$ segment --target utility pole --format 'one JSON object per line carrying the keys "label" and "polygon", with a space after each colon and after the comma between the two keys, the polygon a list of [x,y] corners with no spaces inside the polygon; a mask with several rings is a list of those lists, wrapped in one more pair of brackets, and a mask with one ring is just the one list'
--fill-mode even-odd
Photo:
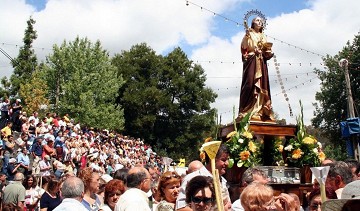
{"label": "utility pole", "polygon": [[[347,117],[350,118],[355,118],[354,105],[351,88],[350,81],[349,73],[348,68],[348,60],[344,59],[341,59],[339,62],[339,66],[344,70],[346,86],[347,100],[348,109],[347,110]],[[353,144],[354,150],[355,159],[359,160],[360,159],[359,154],[359,145],[355,135],[350,135],[350,140],[351,140]]]}

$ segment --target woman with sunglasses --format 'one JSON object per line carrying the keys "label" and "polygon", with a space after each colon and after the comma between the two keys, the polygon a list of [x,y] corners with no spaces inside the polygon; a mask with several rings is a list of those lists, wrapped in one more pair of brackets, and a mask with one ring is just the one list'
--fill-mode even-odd
{"label": "woman with sunglasses", "polygon": [[158,193],[161,200],[158,205],[157,205],[155,210],[158,211],[171,211],[175,210],[175,204],[177,197],[178,197],[181,184],[181,177],[174,171],[167,171],[161,175],[158,186],[157,193]]}
{"label": "woman with sunglasses", "polygon": [[213,179],[211,177],[203,176],[196,176],[189,181],[186,187],[186,198],[185,200],[189,205],[193,211],[206,211],[211,210],[211,209],[215,204],[215,191],[213,183]]}
{"label": "woman with sunglasses", "polygon": [[124,184],[123,181],[116,179],[114,179],[110,181],[105,185],[105,193],[104,200],[104,204],[100,209],[103,211],[113,211],[118,200],[120,196],[124,193],[126,189]]}

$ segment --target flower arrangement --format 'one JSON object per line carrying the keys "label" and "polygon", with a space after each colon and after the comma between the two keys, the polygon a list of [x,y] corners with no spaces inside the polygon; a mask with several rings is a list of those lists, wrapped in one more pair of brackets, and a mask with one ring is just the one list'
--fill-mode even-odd
{"label": "flower arrangement", "polygon": [[226,143],[230,151],[229,169],[233,165],[235,162],[238,167],[252,167],[258,165],[261,161],[261,153],[262,145],[259,140],[256,140],[253,135],[249,128],[250,124],[249,120],[251,115],[251,112],[244,117],[240,121],[238,130],[236,127],[236,122],[234,122],[234,126],[235,130],[229,133],[226,138],[228,139]]}
{"label": "flower arrangement", "polygon": [[322,147],[321,143],[317,141],[314,137],[308,134],[304,125],[303,118],[303,107],[300,101],[301,113],[297,118],[298,130],[296,137],[289,140],[288,144],[283,148],[284,152],[286,155],[286,163],[290,166],[297,167],[301,167],[304,165],[314,166],[319,166],[320,164],[326,157],[323,151],[322,152]]}

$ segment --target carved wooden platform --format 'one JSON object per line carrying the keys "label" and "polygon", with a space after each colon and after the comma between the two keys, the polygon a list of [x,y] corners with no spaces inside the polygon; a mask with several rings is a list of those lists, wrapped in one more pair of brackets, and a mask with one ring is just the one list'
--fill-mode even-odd
{"label": "carved wooden platform", "polygon": [[[282,125],[270,123],[254,122],[250,122],[250,130],[256,135],[261,135],[277,137],[277,136],[294,137],[296,134],[297,130],[297,126],[295,125]],[[234,131],[234,124],[228,124],[220,128],[220,130],[219,137],[223,139],[226,138],[226,135],[231,132]]]}

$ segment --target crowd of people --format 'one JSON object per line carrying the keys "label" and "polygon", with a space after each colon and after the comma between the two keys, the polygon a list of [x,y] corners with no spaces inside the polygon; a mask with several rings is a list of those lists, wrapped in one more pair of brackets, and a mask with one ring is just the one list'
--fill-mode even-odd
{"label": "crowd of people", "polygon": [[[252,211],[269,210],[292,211],[305,210],[314,211],[330,205],[326,202],[322,205],[320,190],[318,183],[314,181],[313,190],[307,195],[307,203],[303,205],[296,194],[285,193],[275,196],[272,188],[268,184],[268,179],[265,173],[259,167],[248,168],[243,175],[241,185],[243,189],[240,196],[232,202],[228,189],[227,180],[223,177],[229,164],[229,150],[225,144],[220,145],[215,158],[215,167],[219,175],[219,180],[214,180],[210,159],[206,154],[204,163],[196,160],[189,163],[186,173],[182,174],[164,164],[163,160],[143,140],[125,136],[111,131],[82,127],[79,122],[75,122],[66,114],[62,116],[52,113],[40,118],[37,112],[29,115],[21,111],[21,100],[16,100],[12,107],[8,100],[1,103],[1,140],[0,147],[2,167],[0,175],[0,186],[1,210],[39,210],[43,211],[78,210],[127,211],[132,210],[159,211],[238,210]],[[326,181],[326,196],[329,202],[341,199],[343,204],[351,202],[347,207],[353,210],[359,210],[360,188],[359,163],[353,160],[346,162],[327,159],[322,165],[331,167]],[[217,185],[221,188],[215,192]],[[8,109],[4,110],[6,104]]]}

